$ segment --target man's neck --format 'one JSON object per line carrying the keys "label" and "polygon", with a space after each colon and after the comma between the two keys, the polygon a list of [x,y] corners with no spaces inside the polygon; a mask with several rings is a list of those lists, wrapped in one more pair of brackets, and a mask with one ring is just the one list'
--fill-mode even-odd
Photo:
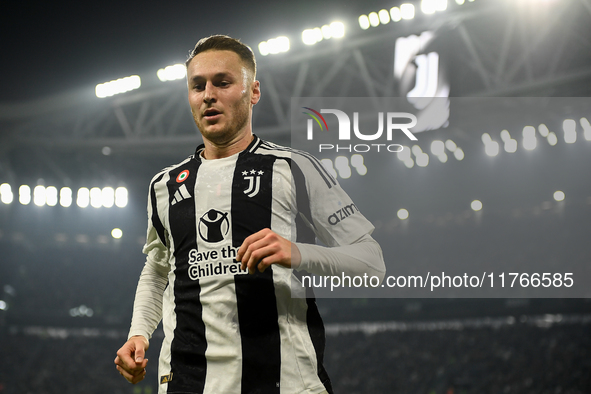
{"label": "man's neck", "polygon": [[202,155],[205,159],[210,160],[218,159],[228,157],[240,152],[246,149],[250,144],[254,138],[254,135],[251,133],[245,133],[244,135],[235,140],[223,145],[217,144],[204,138],[204,142],[205,148],[202,153]]}

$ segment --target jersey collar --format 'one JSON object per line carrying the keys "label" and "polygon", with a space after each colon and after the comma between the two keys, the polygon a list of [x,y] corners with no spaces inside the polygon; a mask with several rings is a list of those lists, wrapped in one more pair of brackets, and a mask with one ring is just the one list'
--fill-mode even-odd
{"label": "jersey collar", "polygon": [[[261,141],[259,137],[254,134],[253,135],[253,139],[247,148],[243,151],[240,153],[247,152],[252,152],[259,146]],[[200,144],[196,149],[194,154],[194,158],[200,161],[201,161],[202,157],[201,156],[202,151],[206,148],[204,144]]]}

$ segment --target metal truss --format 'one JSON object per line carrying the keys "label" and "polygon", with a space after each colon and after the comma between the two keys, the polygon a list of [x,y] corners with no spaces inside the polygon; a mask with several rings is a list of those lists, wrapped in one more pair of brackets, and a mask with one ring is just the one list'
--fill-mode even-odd
{"label": "metal truss", "polygon": [[[253,119],[255,134],[289,145],[291,99],[301,97],[391,97],[400,95],[400,87],[393,74],[395,39],[428,30],[433,31],[437,39],[434,44],[448,73],[452,96],[589,96],[591,89],[591,0],[577,0],[555,3],[550,12],[530,9],[528,13],[512,4],[483,0],[465,8],[458,8],[430,17],[421,17],[411,22],[394,23],[351,34],[344,40],[322,42],[313,47],[302,48],[295,45],[290,53],[260,58],[258,78],[261,82],[262,100],[255,108]],[[170,82],[146,81],[140,90],[100,100],[89,89],[33,102],[0,106],[1,144],[0,173],[9,178],[13,177],[14,155],[23,150],[44,151],[46,165],[63,178],[66,172],[50,152],[77,151],[98,151],[107,146],[115,153],[153,156],[168,156],[188,146],[194,147],[201,139],[192,119],[186,97],[186,83],[182,81]]]}

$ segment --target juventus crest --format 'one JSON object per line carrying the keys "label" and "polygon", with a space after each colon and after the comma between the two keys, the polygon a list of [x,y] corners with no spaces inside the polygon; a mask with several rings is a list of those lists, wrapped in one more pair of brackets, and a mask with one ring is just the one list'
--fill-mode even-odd
{"label": "juventus crest", "polygon": [[261,176],[265,173],[260,170],[258,171],[253,169],[249,171],[243,171],[242,174],[244,177],[244,179],[250,181],[247,189],[243,191],[247,196],[252,198],[258,194],[260,190],[260,184]]}

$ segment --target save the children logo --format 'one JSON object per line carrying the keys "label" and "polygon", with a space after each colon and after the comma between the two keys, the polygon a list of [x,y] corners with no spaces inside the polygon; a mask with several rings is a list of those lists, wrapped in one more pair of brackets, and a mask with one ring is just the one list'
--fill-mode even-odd
{"label": "save the children logo", "polygon": [[[338,132],[336,136],[339,142],[351,141],[353,136],[358,140],[365,141],[384,141],[383,135],[385,131],[385,141],[392,141],[393,136],[396,131],[402,131],[411,141],[417,141],[417,139],[410,129],[417,125],[417,119],[414,114],[405,112],[377,112],[378,124],[378,131],[370,133],[360,131],[360,117],[359,112],[353,112],[353,123],[348,114],[338,109],[320,109],[320,112],[309,107],[301,107],[312,112],[302,112],[311,117],[307,121],[307,140],[314,140],[314,120],[318,125],[321,131],[328,130],[328,125],[326,119],[322,114],[334,114],[338,123]],[[343,150],[352,151],[360,153],[367,152],[371,150],[384,151],[395,153],[402,151],[403,146],[399,144],[373,143],[342,145],[337,144],[321,143],[319,146],[319,152],[328,151],[332,150],[338,152]]]}
{"label": "save the children logo", "polygon": [[213,243],[222,241],[228,233],[230,225],[228,217],[229,213],[216,210],[217,209],[211,209],[205,213],[199,220],[198,228],[200,237],[206,242]]}

